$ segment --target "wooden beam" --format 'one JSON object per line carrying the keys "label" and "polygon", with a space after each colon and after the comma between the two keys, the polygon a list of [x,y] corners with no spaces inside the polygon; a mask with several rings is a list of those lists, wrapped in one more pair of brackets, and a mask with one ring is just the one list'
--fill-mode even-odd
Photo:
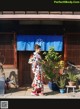
{"label": "wooden beam", "polygon": [[37,14],[37,11],[26,11],[26,14]]}
{"label": "wooden beam", "polygon": [[30,14],[24,14],[26,15],[22,14],[18,14],[14,15],[16,14],[12,15],[8,14],[6,15],[2,14],[4,15],[0,15],[0,20],[22,20],[20,19],[25,20],[31,20],[29,19],[33,20],[31,19],[35,20],[39,20],[37,19],[42,20],[47,20],[45,19],[50,20],[80,20],[80,15],[54,15],[50,14],[52,15],[48,14],[50,15],[44,14],[36,14],[38,15]]}
{"label": "wooden beam", "polygon": [[72,15],[74,13],[71,11],[62,11],[63,16],[64,14],[67,15]]}
{"label": "wooden beam", "polygon": [[15,11],[15,14],[25,14],[25,11]]}
{"label": "wooden beam", "polygon": [[12,11],[4,11],[1,13],[6,14],[14,14],[14,12]]}
{"label": "wooden beam", "polygon": [[60,11],[50,11],[50,14],[58,14],[58,15],[63,13]]}

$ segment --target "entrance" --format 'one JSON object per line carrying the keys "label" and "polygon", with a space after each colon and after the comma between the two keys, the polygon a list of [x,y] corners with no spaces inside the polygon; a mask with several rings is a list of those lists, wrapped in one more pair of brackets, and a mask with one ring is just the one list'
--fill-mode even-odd
{"label": "entrance", "polygon": [[32,65],[28,64],[28,59],[29,61],[30,54],[32,54],[32,52],[26,51],[18,51],[18,62],[19,76],[19,86],[28,86],[26,85],[30,86],[32,82],[33,76],[31,70],[31,66]]}

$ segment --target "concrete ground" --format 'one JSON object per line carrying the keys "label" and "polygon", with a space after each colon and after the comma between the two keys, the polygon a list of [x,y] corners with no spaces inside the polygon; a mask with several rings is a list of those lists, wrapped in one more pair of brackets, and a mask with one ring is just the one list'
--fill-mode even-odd
{"label": "concrete ground", "polygon": [[11,89],[7,90],[6,94],[2,95],[4,94],[0,94],[0,98],[4,98],[5,99],[6,98],[11,99],[15,99],[19,98],[24,99],[30,99],[28,98],[32,99],[34,98],[37,99],[41,99],[39,98],[43,99],[41,98],[46,99],[65,99],[63,98],[68,99],[80,99],[80,88],[75,90],[75,93],[73,93],[70,89],[69,93],[66,93],[62,94],[58,92],[54,91],[51,91],[48,87],[48,85],[45,85],[44,87],[44,91],[45,95],[43,97],[42,95],[38,96],[32,96],[31,93],[32,88],[28,87],[22,87],[15,89]]}

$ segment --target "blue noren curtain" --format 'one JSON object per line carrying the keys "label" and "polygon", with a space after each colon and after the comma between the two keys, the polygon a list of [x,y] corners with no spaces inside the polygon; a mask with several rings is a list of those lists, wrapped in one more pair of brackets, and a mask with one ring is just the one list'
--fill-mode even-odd
{"label": "blue noren curtain", "polygon": [[17,35],[17,51],[27,51],[25,50],[30,51],[34,51],[34,46],[35,44],[39,44],[41,46],[41,50],[44,51],[48,51],[50,47],[54,47],[55,51],[62,51],[63,49],[63,38],[60,34],[60,36],[56,36],[52,35],[53,36],[49,35]]}

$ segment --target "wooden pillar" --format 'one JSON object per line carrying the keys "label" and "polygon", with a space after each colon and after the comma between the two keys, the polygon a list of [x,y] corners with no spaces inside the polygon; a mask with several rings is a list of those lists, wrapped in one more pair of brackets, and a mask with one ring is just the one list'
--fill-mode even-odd
{"label": "wooden pillar", "polygon": [[22,76],[22,53],[20,51],[18,54],[19,58],[19,59],[18,63],[19,61],[18,69],[18,78],[19,86],[22,86],[23,85]]}
{"label": "wooden pillar", "polygon": [[16,37],[16,33],[14,33],[14,65],[16,69],[17,67],[17,46]]}
{"label": "wooden pillar", "polygon": [[67,35],[64,35],[64,57],[65,65],[66,67],[67,55]]}

